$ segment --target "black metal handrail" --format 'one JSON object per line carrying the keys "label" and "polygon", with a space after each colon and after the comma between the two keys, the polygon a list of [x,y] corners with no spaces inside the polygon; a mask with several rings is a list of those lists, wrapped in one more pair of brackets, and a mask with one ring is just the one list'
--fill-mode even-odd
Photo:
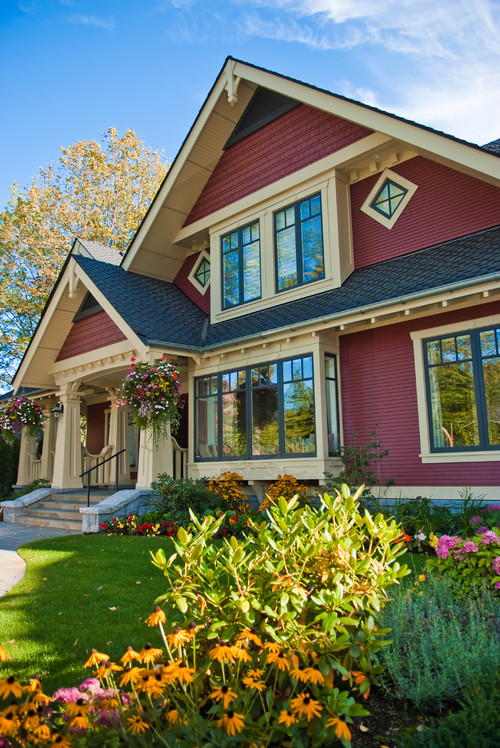
{"label": "black metal handrail", "polygon": [[[87,507],[91,506],[90,505],[90,473],[94,470],[96,470],[104,464],[110,461],[119,457],[122,453],[126,452],[126,447],[118,452],[102,461],[98,463],[94,466],[83,472],[78,476],[81,477],[87,476]],[[115,479],[115,490],[118,491],[118,475],[119,467],[118,460],[116,460]]]}

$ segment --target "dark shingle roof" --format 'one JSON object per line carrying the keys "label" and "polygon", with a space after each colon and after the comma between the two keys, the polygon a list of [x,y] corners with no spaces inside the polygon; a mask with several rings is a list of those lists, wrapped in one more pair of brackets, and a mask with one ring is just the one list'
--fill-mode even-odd
{"label": "dark shingle roof", "polygon": [[208,318],[173,284],[127,272],[120,268],[81,257],[74,258],[106,296],[117,311],[146,344],[154,342],[187,348],[211,347],[323,318],[346,316],[382,304],[397,303],[415,295],[429,296],[444,292],[457,284],[471,285],[478,280],[500,276],[500,225],[354,271],[341,287],[275,306],[214,324],[208,324]]}
{"label": "dark shingle roof", "polygon": [[500,155],[500,138],[486,144],[482,146],[484,148],[483,149],[495,154]]}
{"label": "dark shingle roof", "polygon": [[78,241],[90,255],[93,258],[100,261],[118,265],[121,263],[124,253],[124,252],[118,250],[101,244],[78,237]]}

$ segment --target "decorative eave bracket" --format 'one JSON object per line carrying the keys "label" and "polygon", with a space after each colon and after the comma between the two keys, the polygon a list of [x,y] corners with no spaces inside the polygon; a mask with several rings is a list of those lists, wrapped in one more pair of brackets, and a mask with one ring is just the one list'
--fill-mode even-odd
{"label": "decorative eave bracket", "polygon": [[235,62],[234,60],[228,63],[227,68],[227,79],[226,83],[225,88],[227,92],[228,99],[228,103],[232,106],[237,102],[237,90],[241,79],[234,74]]}

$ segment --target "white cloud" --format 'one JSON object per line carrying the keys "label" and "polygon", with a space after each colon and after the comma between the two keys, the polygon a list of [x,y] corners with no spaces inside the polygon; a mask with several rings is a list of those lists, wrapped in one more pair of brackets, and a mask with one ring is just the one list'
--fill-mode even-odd
{"label": "white cloud", "polygon": [[86,25],[98,27],[110,31],[114,30],[114,20],[111,18],[108,20],[103,19],[93,15],[79,14],[74,14],[76,15],[69,16],[67,20],[71,23],[81,25]]}

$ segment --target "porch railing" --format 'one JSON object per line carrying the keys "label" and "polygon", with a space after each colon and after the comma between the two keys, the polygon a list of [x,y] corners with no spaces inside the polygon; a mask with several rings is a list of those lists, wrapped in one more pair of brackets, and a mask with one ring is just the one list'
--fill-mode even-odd
{"label": "porch railing", "polygon": [[80,479],[87,475],[87,508],[90,504],[90,492],[91,486],[90,479],[90,475],[94,470],[98,470],[104,464],[109,462],[114,459],[116,460],[115,467],[115,491],[118,491],[119,479],[119,467],[118,458],[122,453],[127,452],[125,448],[93,466],[88,469],[80,474]]}
{"label": "porch railing", "polygon": [[171,438],[173,449],[173,477],[176,479],[185,478],[187,475],[187,455],[188,449],[180,447],[180,446],[174,437]]}
{"label": "porch railing", "polygon": [[83,447],[83,466],[84,472],[99,467],[94,477],[93,482],[98,485],[104,485],[109,484],[111,480],[110,473],[110,465],[105,462],[105,458],[109,456],[113,449],[113,445],[107,445],[97,454],[93,454],[88,451],[86,447]]}

